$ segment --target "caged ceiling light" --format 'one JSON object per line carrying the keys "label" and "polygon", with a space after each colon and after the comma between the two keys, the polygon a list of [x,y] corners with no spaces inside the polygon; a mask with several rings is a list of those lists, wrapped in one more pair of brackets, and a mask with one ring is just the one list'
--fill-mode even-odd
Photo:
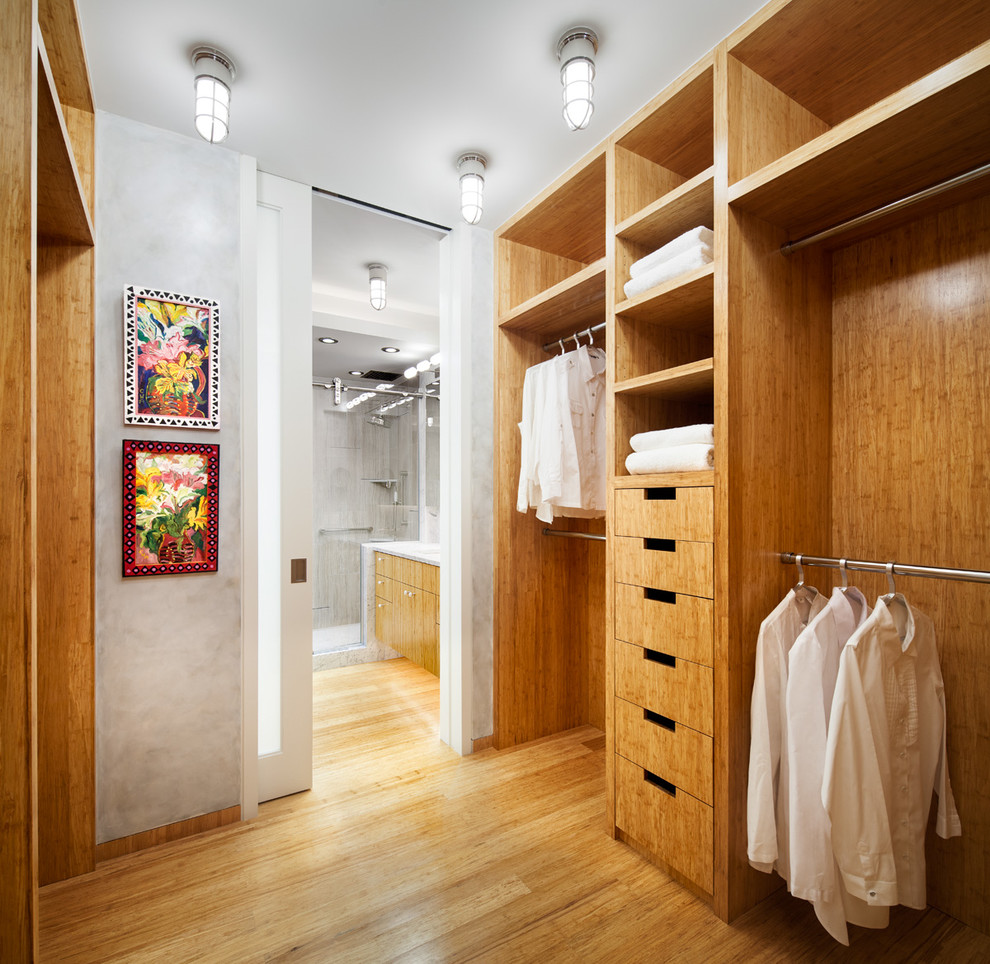
{"label": "caged ceiling light", "polygon": [[484,177],[488,161],[484,155],[476,152],[465,152],[458,158],[456,166],[459,173],[462,218],[467,223],[473,225],[480,222],[483,212]]}
{"label": "caged ceiling light", "polygon": [[[371,304],[374,309],[380,311],[386,307],[387,297],[386,293],[388,272],[387,266],[376,263],[368,266],[369,273],[370,299]],[[383,352],[389,350],[382,348]]]}
{"label": "caged ceiling light", "polygon": [[226,53],[211,45],[199,45],[192,50],[191,58],[195,71],[195,126],[198,133],[210,143],[220,143],[227,137],[229,130],[230,98],[231,87],[236,71],[232,60]]}
{"label": "caged ceiling light", "polygon": [[557,43],[557,58],[561,65],[560,75],[563,88],[563,117],[570,130],[579,130],[587,127],[593,113],[593,81],[595,77],[595,57],[598,47],[598,37],[594,30],[585,26],[577,26],[564,32]]}

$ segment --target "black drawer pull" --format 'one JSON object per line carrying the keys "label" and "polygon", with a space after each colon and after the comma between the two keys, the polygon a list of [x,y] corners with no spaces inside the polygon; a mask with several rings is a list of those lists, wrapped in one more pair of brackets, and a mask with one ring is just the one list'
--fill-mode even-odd
{"label": "black drawer pull", "polygon": [[662,715],[644,708],[644,719],[661,727],[672,732],[676,732],[676,725],[675,721]]}
{"label": "black drawer pull", "polygon": [[671,604],[676,604],[676,593],[672,591],[662,590],[650,588],[644,588],[644,598],[655,601]]}
{"label": "black drawer pull", "polygon": [[676,667],[676,658],[668,654],[653,650],[644,648],[644,659],[670,667]]}
{"label": "black drawer pull", "polygon": [[676,488],[672,487],[654,487],[645,490],[645,499],[653,501],[657,500],[668,501],[672,501],[676,500],[677,494]]}
{"label": "black drawer pull", "polygon": [[655,774],[649,771],[644,769],[644,780],[652,785],[657,787],[672,797],[676,797],[677,790],[674,785]]}
{"label": "black drawer pull", "polygon": [[676,552],[675,540],[669,539],[646,538],[644,541],[644,547],[648,550],[670,552]]}

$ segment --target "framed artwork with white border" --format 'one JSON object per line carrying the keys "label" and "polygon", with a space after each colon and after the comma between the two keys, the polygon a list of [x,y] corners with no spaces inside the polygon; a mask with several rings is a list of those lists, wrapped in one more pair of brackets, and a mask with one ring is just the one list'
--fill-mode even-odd
{"label": "framed artwork with white border", "polygon": [[129,285],[124,291],[124,376],[125,424],[185,428],[219,429],[219,360],[220,338],[219,307],[218,301]]}

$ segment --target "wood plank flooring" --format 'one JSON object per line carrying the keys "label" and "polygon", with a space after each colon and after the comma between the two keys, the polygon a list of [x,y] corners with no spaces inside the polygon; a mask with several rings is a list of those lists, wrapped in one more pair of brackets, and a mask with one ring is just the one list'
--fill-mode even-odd
{"label": "wood plank flooring", "polygon": [[817,923],[809,905],[780,892],[729,927],[720,922],[707,906],[604,832],[604,737],[588,726],[505,751],[490,749],[462,759],[437,739],[438,680],[403,658],[316,673],[316,770],[314,790],[263,805],[258,819],[101,863],[90,875],[45,887],[41,894],[41,961],[112,964],[204,962],[506,962],[784,962],[909,961],[984,962],[990,960],[990,939],[937,912],[894,909],[890,929],[876,933],[854,928],[850,950],[834,943]]}

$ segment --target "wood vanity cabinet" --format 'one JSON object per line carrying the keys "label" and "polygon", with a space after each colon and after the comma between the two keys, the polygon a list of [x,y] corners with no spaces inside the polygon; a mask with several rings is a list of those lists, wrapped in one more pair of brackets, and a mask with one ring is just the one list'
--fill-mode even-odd
{"label": "wood vanity cabinet", "polygon": [[439,675],[439,637],[438,622],[439,566],[376,551],[376,600],[375,633],[381,641],[435,675]]}

